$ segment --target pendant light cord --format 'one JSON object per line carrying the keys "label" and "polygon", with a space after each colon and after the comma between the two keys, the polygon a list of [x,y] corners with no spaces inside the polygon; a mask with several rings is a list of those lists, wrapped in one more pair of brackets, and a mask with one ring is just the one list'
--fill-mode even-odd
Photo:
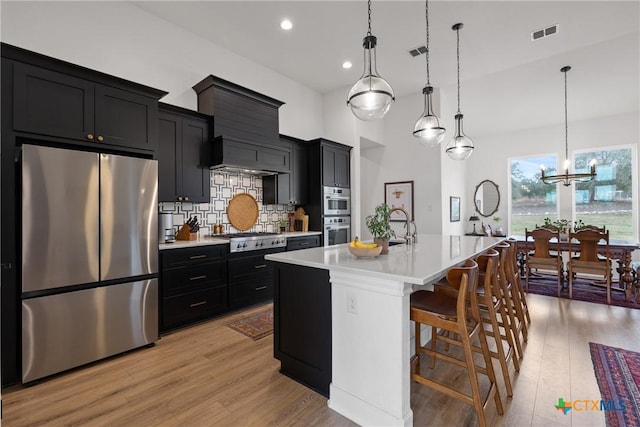
{"label": "pendant light cord", "polygon": [[458,106],[457,113],[459,114],[461,113],[460,108],[460,47],[459,32],[459,28],[460,27],[456,28],[457,40],[457,102]]}
{"label": "pendant light cord", "polygon": [[568,111],[567,105],[568,101],[567,100],[567,71],[564,71],[564,90],[565,112],[565,160],[568,160],[568,116],[567,109]]}
{"label": "pendant light cord", "polygon": [[368,29],[367,36],[371,36],[372,35],[371,28],[371,0],[368,0]]}
{"label": "pendant light cord", "polygon": [[426,28],[426,53],[425,51],[426,66],[427,86],[430,86],[430,81],[429,58],[429,52],[430,54],[429,47],[429,5],[428,0],[426,0],[425,5]]}

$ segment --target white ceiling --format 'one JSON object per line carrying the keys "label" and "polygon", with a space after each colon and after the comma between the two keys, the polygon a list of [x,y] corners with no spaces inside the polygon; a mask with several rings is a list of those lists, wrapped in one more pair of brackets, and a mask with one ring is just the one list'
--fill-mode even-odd
{"label": "white ceiling", "polygon": [[[539,118],[543,123],[562,120],[563,96],[561,67],[566,64],[574,67],[568,76],[571,87],[570,102],[578,106],[570,112],[574,119],[638,110],[638,99],[640,2],[632,1],[432,1],[430,5],[431,83],[454,95],[456,71],[455,57],[456,37],[450,26],[458,22],[465,23],[461,33],[461,69],[463,110],[490,106],[498,116],[522,120],[522,115],[535,114],[528,106],[551,106],[549,119]],[[362,39],[367,30],[367,9],[365,0],[355,1],[144,1],[134,3],[146,11],[323,93],[350,86],[362,73]],[[376,1],[372,5],[372,33],[378,37],[378,71],[393,87],[397,96],[420,92],[426,78],[424,55],[412,59],[407,50],[425,44],[425,14],[423,1]],[[559,23],[559,34],[531,42],[531,32]],[[278,26],[285,16],[293,22],[293,29],[287,33]],[[341,64],[347,58],[355,64],[351,70],[342,69]]]}

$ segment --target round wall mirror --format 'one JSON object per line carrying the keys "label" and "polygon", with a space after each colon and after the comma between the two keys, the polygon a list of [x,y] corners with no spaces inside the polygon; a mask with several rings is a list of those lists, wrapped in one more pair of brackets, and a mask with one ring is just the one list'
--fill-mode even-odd
{"label": "round wall mirror", "polygon": [[485,180],[476,186],[475,195],[474,197],[476,210],[481,216],[488,217],[494,214],[498,210],[500,199],[499,186],[490,180]]}

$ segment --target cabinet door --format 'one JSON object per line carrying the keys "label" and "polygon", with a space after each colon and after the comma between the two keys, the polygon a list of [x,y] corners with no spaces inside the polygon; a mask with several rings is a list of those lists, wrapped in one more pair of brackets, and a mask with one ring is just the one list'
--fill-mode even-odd
{"label": "cabinet door", "polygon": [[182,194],[185,199],[191,202],[204,203],[208,203],[210,194],[210,172],[208,164],[205,160],[208,159],[207,152],[207,147],[209,136],[209,129],[207,121],[184,118],[182,122]]}
{"label": "cabinet door", "polygon": [[334,177],[335,181],[337,187],[350,187],[350,156],[349,151],[343,150],[336,150],[334,155],[335,165],[335,173]]}
{"label": "cabinet door", "polygon": [[292,172],[290,175],[290,194],[289,198],[293,204],[299,205],[306,204],[308,200],[308,184],[309,180],[308,173],[308,155],[306,146],[305,146],[300,143],[292,143],[292,159],[291,164]]}
{"label": "cabinet door", "polygon": [[158,125],[159,131],[159,144],[156,154],[158,162],[158,200],[162,202],[176,201],[181,194],[182,186],[182,135],[180,127],[180,121],[177,116],[164,112],[160,112]]}
{"label": "cabinet door", "polygon": [[322,178],[323,186],[336,186],[335,175],[335,166],[336,162],[335,160],[336,152],[334,149],[324,146],[326,147],[322,147]]}
{"label": "cabinet door", "polygon": [[92,141],[94,132],[94,84],[90,82],[64,74],[20,63],[15,63],[14,76],[14,130],[86,141]]}
{"label": "cabinet door", "polygon": [[158,122],[158,116],[157,101],[152,98],[132,92],[101,85],[96,85],[95,96],[95,133],[98,141],[107,144],[153,151],[157,148]]}

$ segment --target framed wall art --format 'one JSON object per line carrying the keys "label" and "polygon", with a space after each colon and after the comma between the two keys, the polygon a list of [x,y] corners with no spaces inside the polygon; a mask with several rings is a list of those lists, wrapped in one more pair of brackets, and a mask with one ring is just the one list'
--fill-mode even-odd
{"label": "framed wall art", "polygon": [[460,220],[460,197],[451,196],[450,199],[450,222],[459,222]]}
{"label": "framed wall art", "polygon": [[[389,205],[391,209],[398,208],[403,208],[409,215],[409,220],[414,221],[413,201],[414,203],[413,186],[414,181],[406,181],[404,182],[395,182],[385,183],[385,203]],[[391,213],[390,220],[393,221],[406,221],[404,214],[399,211]]]}

